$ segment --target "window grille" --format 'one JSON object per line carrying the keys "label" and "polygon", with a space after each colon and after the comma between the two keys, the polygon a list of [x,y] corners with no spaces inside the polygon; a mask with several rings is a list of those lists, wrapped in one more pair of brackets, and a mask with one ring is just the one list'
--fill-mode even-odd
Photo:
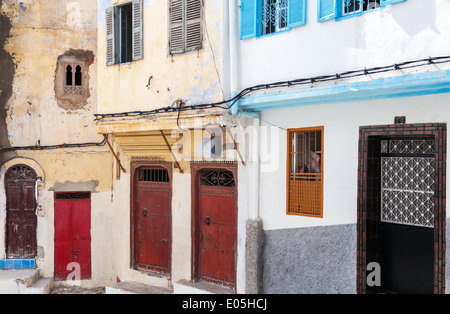
{"label": "window grille", "polygon": [[263,0],[262,11],[262,35],[278,32],[287,29],[288,23],[288,0]]}
{"label": "window grille", "polygon": [[220,187],[235,187],[235,181],[233,173],[231,171],[223,170],[202,170],[200,173],[200,182],[201,186]]}
{"label": "window grille", "polygon": [[59,193],[55,193],[55,199],[58,200],[64,200],[83,199],[90,199],[91,195],[91,193],[89,192],[57,192]]}
{"label": "window grille", "polygon": [[380,0],[342,0],[342,16],[345,16],[363,12],[371,10],[380,7]]}
{"label": "window grille", "polygon": [[287,214],[293,214],[320,217],[323,215],[323,127],[313,128],[294,130],[289,130],[288,135],[289,150],[288,159]]}
{"label": "window grille", "polygon": [[141,182],[155,182],[168,183],[169,181],[169,174],[167,170],[165,169],[140,169],[139,172],[138,180]]}

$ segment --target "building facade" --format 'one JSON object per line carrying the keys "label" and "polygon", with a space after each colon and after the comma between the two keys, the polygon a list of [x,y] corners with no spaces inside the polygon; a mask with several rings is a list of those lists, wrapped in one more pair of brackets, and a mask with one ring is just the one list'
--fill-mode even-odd
{"label": "building facade", "polygon": [[155,286],[165,293],[381,293],[445,293],[447,256],[446,247],[446,168],[448,105],[450,88],[449,23],[450,4],[445,0],[414,1],[410,0],[179,0],[161,1],[139,0],[55,1],[28,2],[0,0],[0,245],[0,268],[38,268],[41,275],[62,282],[71,278],[74,268],[82,286],[107,286],[106,292],[121,292],[129,287]]}
{"label": "building facade", "polygon": [[94,114],[97,110],[97,7],[90,1],[0,1],[1,34],[0,47],[1,94],[0,207],[0,265],[3,269],[37,269],[41,277],[65,281],[68,276],[81,279],[86,286],[97,286],[113,280],[114,269],[110,261],[113,246],[109,240],[111,232],[107,223],[112,216],[110,212],[113,157],[103,137],[97,133]]}
{"label": "building facade", "polygon": [[[261,166],[259,181],[259,217],[262,221],[263,240],[259,262],[261,266],[260,291],[264,293],[346,293],[401,292],[444,293],[446,284],[446,257],[445,244],[447,215],[445,209],[446,126],[448,122],[449,76],[448,5],[445,1],[247,1],[241,3],[238,90],[249,89],[250,93],[240,100],[238,112],[255,115],[261,127],[273,131],[279,145],[267,145],[269,158]],[[268,162],[272,163],[271,167],[261,167]]]}

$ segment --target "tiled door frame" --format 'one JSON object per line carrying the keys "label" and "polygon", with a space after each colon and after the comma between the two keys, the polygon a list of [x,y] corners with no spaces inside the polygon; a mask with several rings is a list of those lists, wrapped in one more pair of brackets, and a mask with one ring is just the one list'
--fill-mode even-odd
{"label": "tiled door frame", "polygon": [[429,123],[425,124],[404,124],[364,126],[359,130],[358,181],[357,222],[357,294],[375,293],[377,289],[367,286],[367,265],[372,262],[377,262],[376,250],[377,244],[379,212],[380,182],[379,178],[376,174],[379,170],[379,148],[381,138],[406,137],[423,137],[434,138],[436,150],[435,195],[435,217],[434,230],[435,234],[434,263],[434,294],[445,294],[445,252],[446,210],[445,206],[446,192],[446,124],[438,123]]}

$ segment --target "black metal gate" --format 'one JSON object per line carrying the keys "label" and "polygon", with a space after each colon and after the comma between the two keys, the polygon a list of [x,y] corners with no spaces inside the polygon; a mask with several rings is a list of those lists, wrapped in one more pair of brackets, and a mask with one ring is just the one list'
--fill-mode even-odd
{"label": "black metal gate", "polygon": [[435,146],[434,139],[387,139],[381,141],[381,191],[380,244],[381,290],[390,293],[433,293],[434,281],[434,219],[435,206],[434,202],[435,190]]}

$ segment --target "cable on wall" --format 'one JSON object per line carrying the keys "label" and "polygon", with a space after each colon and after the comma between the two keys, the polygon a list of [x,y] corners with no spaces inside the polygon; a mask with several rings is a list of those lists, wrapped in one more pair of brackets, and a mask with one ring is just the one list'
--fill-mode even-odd
{"label": "cable on wall", "polygon": [[438,57],[432,57],[399,63],[391,65],[378,67],[367,68],[328,75],[297,79],[288,81],[283,81],[266,84],[261,84],[250,87],[243,90],[238,94],[230,99],[212,103],[178,107],[169,106],[147,111],[135,111],[118,113],[98,114],[94,114],[96,122],[106,118],[131,117],[151,115],[165,113],[192,110],[197,110],[213,108],[229,109],[235,105],[242,98],[251,93],[256,91],[276,88],[297,86],[323,82],[333,81],[341,79],[353,78],[363,76],[394,71],[399,71],[429,65],[441,64],[450,62],[450,56],[442,56]]}

